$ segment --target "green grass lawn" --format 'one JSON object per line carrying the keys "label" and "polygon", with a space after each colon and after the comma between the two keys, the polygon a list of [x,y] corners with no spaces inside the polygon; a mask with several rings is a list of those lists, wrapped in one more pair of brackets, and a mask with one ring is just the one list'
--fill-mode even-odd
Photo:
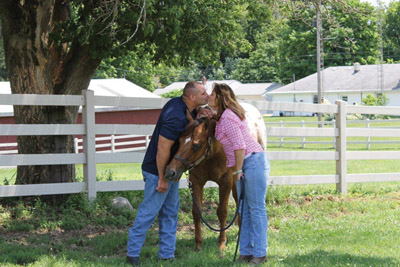
{"label": "green grass lawn", "polygon": [[[336,193],[333,185],[307,186],[272,186],[268,188],[267,207],[269,218],[269,242],[268,263],[263,266],[400,266],[400,230],[400,183],[381,183],[377,184],[355,184],[349,186],[349,195],[341,196]],[[125,262],[127,234],[144,192],[122,192],[118,193],[99,193],[97,203],[87,204],[85,195],[74,195],[67,200],[52,207],[36,199],[30,199],[30,204],[26,204],[16,199],[1,199],[0,204],[0,266],[127,266]],[[194,253],[194,239],[190,196],[187,189],[180,189],[181,205],[177,238],[176,262],[170,263],[157,261],[158,228],[156,223],[150,229],[140,258],[144,266],[231,266],[233,258],[238,227],[234,225],[227,233],[228,239],[227,250],[220,254],[217,246],[218,234],[203,227],[203,251]],[[217,189],[205,189],[204,215],[213,225],[217,226],[215,203],[217,199]],[[123,196],[129,199],[135,209],[132,213],[113,210],[110,206],[110,199],[116,196]],[[233,217],[234,205],[230,203],[229,219]]]}
{"label": "green grass lawn", "polygon": [[[309,175],[324,175],[335,174],[336,166],[334,161],[318,161],[317,165],[315,161],[295,161],[292,160],[288,161],[271,161],[271,176]],[[142,179],[140,163],[123,163],[119,164],[97,164],[97,181],[122,180],[137,180]],[[348,160],[348,173],[396,173],[400,172],[400,165],[397,160]],[[16,168],[12,168],[10,169],[0,169],[0,185],[8,184],[15,184]],[[76,171],[77,181],[83,181],[83,172],[82,165],[76,165]]]}

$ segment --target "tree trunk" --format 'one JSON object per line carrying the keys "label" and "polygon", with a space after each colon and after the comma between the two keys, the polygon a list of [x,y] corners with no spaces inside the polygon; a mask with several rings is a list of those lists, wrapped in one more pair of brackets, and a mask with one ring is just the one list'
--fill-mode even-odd
{"label": "tree trunk", "polygon": [[[18,166],[16,184],[56,183],[63,182],[70,182],[75,181],[75,169],[74,165],[40,165],[38,166]],[[18,137],[18,154],[35,154],[58,153],[74,153],[73,136],[61,135],[53,135],[49,136],[22,136]],[[15,107],[15,113],[17,118],[16,123],[31,124],[31,123],[60,124],[76,123],[77,108],[73,108],[69,107],[50,107],[52,106],[36,108],[35,113],[32,113],[32,107],[26,106],[24,107]],[[41,118],[36,121],[32,121],[32,118]],[[26,113],[31,114],[28,116],[20,116]]]}
{"label": "tree trunk", "polygon": [[[69,8],[65,0],[41,1],[26,1],[0,0],[1,18],[6,62],[11,88],[13,94],[81,94],[81,91],[88,88],[89,82],[101,60],[92,58],[89,44],[82,45],[78,42],[71,42],[67,44],[55,45],[49,36],[56,23],[69,19]],[[78,107],[52,106],[14,106],[14,116],[16,124],[67,124],[76,123],[78,112]],[[46,165],[42,166],[18,166],[16,184],[71,182],[75,180],[75,170],[74,165]],[[19,136],[18,141],[18,154],[73,153],[73,136]]]}

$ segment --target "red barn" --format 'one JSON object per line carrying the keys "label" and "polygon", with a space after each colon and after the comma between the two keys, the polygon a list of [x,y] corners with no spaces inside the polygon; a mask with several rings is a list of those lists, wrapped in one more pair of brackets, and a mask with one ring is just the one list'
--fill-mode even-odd
{"label": "red barn", "polygon": [[[160,109],[142,109],[115,107],[114,108],[98,107],[96,110],[95,120],[97,124],[155,124],[161,111]],[[93,90],[95,96],[110,96],[133,97],[139,97],[160,98],[160,96],[154,94],[149,91],[130,82],[125,79],[94,79],[90,81],[89,90]],[[0,136],[0,154],[9,153],[16,153],[17,148],[16,143],[16,136]],[[13,106],[0,105],[0,124],[14,124],[13,110]],[[115,139],[115,149],[122,149],[132,147],[143,147],[143,144],[125,145],[118,146],[119,142],[124,143],[132,141],[144,140],[145,137],[132,137],[125,139]],[[9,82],[0,82],[0,94],[11,94],[11,90]],[[110,143],[110,138],[107,140],[96,140],[96,144],[103,144]],[[99,147],[98,151],[110,150],[110,147]],[[77,121],[79,125],[82,121],[81,114],[79,113]],[[81,136],[77,136],[77,138],[81,138]],[[102,136],[96,136],[96,138]]]}

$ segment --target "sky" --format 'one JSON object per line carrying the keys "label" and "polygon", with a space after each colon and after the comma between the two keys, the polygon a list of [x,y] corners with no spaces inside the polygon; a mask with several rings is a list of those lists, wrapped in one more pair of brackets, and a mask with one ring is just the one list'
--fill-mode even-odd
{"label": "sky", "polygon": [[[361,2],[368,2],[375,6],[377,6],[377,1],[375,0],[361,0]],[[383,4],[387,6],[392,0],[381,0]],[[395,0],[397,1],[399,0]]]}

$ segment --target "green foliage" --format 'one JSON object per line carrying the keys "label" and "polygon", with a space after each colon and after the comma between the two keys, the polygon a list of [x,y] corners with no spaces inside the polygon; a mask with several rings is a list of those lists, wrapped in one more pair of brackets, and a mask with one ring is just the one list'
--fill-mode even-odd
{"label": "green foliage", "polygon": [[377,97],[376,97],[373,95],[372,94],[368,94],[367,96],[362,99],[362,104],[368,106],[376,106],[377,102]]}
{"label": "green foliage", "polygon": [[[362,98],[362,104],[368,106],[384,106],[388,103],[388,99],[386,95],[384,94],[378,94],[375,96],[371,94],[369,94],[365,96],[367,97]],[[388,116],[379,116],[372,114],[363,114],[363,117],[371,119],[382,118],[388,118]]]}
{"label": "green foliage", "polygon": [[384,15],[384,25],[383,29],[385,44],[384,54],[386,61],[391,62],[395,62],[400,60],[399,54],[400,48],[400,3],[397,1],[391,1]]}
{"label": "green foliage", "polygon": [[157,88],[157,84],[155,82],[153,78],[155,74],[154,62],[152,60],[152,55],[147,53],[147,54],[138,47],[136,52],[131,51],[126,53],[126,55],[119,57],[108,58],[103,61],[95,73],[94,78],[120,78],[122,77],[150,91],[152,91]]}
{"label": "green foliage", "polygon": [[165,64],[161,63],[155,68],[156,78],[157,79],[160,86],[161,87],[165,87],[176,81],[177,81],[176,78],[178,76],[179,72],[179,68],[178,68],[174,66],[168,66]]}
{"label": "green foliage", "polygon": [[262,27],[254,38],[255,43],[255,47],[249,54],[249,58],[241,58],[236,60],[234,68],[231,73],[230,78],[242,81],[259,82],[272,82],[270,81],[279,82],[279,76],[278,70],[279,60],[279,40],[277,36],[283,25],[279,22],[275,23],[271,22],[268,26]]}
{"label": "green foliage", "polygon": [[183,89],[175,89],[177,90],[173,90],[167,93],[165,93],[161,95],[163,98],[167,98],[180,97],[182,95],[183,91]]}
{"label": "green foliage", "polygon": [[[235,0],[226,2],[214,1],[197,1],[189,0],[167,1],[160,2],[155,0],[147,1],[143,7],[143,1],[126,1],[116,2],[112,1],[99,5],[94,2],[78,0],[70,2],[73,15],[73,19],[59,25],[52,38],[64,42],[70,42],[78,40],[81,44],[90,44],[93,48],[94,57],[103,58],[121,57],[130,51],[137,51],[138,44],[145,53],[151,53],[154,61],[170,61],[185,63],[189,59],[197,58],[203,61],[213,61],[222,46],[226,51],[234,51],[239,47],[242,34],[239,22],[241,16],[240,1]],[[225,20],[219,20],[222,16]]]}
{"label": "green foliage", "polygon": [[[354,61],[363,64],[371,64],[376,63],[378,52],[377,17],[373,7],[367,3],[361,3],[357,0],[348,0],[345,6],[336,1],[322,1],[321,11],[323,32],[323,52],[322,56],[325,66],[334,66],[353,65]],[[316,9],[311,1],[306,2],[298,1],[293,6],[286,14],[287,20],[286,25],[280,35],[280,63],[280,77],[285,83],[289,82],[294,73],[298,80],[299,79],[316,72],[317,65],[316,56],[316,29],[313,23],[316,16]]]}

